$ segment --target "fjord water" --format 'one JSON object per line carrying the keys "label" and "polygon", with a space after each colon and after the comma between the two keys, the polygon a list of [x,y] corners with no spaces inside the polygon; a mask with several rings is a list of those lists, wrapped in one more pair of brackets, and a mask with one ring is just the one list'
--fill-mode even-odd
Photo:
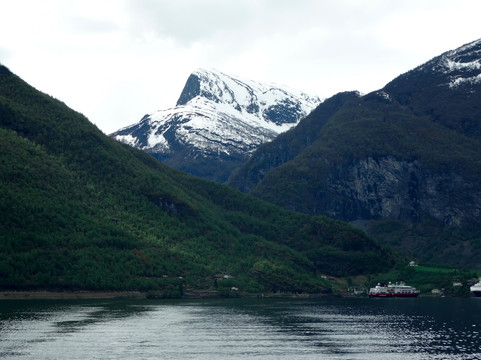
{"label": "fjord water", "polygon": [[0,358],[7,359],[264,359],[481,359],[481,299],[471,298],[366,299],[348,299],[324,298],[313,300],[259,299],[233,300],[180,300],[176,301],[158,300],[142,301],[124,300],[68,301],[0,301]]}

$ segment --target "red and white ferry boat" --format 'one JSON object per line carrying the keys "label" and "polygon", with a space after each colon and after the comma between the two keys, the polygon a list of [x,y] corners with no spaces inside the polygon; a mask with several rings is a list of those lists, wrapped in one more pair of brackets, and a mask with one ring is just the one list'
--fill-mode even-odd
{"label": "red and white ferry boat", "polygon": [[369,290],[369,298],[380,297],[416,297],[419,295],[419,291],[413,287],[407,285],[403,282],[392,284],[390,281],[389,284],[382,284],[384,285],[379,284]]}

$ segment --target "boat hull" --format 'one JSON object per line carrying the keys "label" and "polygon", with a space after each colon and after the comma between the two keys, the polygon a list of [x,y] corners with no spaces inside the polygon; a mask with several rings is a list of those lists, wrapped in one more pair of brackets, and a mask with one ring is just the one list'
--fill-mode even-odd
{"label": "boat hull", "polygon": [[[391,298],[395,297],[402,298],[413,298],[418,297],[419,294],[417,293],[404,293],[402,294],[369,294],[369,297],[372,298]],[[481,296],[481,293],[480,295],[477,296]]]}
{"label": "boat hull", "polygon": [[471,291],[472,294],[476,297],[481,297],[481,290],[477,290],[475,291]]}
{"label": "boat hull", "polygon": [[369,297],[372,298],[387,298],[394,297],[394,295],[393,294],[383,293],[377,293],[375,294],[369,294]]}

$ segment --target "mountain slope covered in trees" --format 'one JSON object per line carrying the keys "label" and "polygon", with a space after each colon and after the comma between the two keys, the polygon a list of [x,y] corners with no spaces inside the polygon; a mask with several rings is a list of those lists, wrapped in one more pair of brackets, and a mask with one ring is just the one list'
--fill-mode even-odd
{"label": "mountain slope covered in trees", "polygon": [[[376,272],[390,269],[396,261],[395,257],[357,229],[338,221],[291,212],[218,184],[196,178],[165,166],[149,155],[107,137],[83,116],[73,111],[61,102],[34,89],[4,67],[0,66],[0,252],[0,289],[117,290],[137,290],[158,292],[165,296],[178,296],[188,289],[210,289],[226,295],[233,286],[247,292],[284,290],[291,291],[326,292],[331,288],[321,274],[350,275]],[[233,276],[217,282],[214,278],[227,274]]]}
{"label": "mountain slope covered in trees", "polygon": [[363,96],[355,92],[338,94],[324,102],[294,128],[259,148],[244,167],[231,176],[229,183],[234,187],[289,209],[314,215],[324,215],[356,223],[380,239],[410,255],[414,254],[424,260],[447,263],[460,266],[481,267],[481,241],[479,225],[481,221],[481,108],[481,41],[478,40],[443,54],[395,79],[380,90]]}

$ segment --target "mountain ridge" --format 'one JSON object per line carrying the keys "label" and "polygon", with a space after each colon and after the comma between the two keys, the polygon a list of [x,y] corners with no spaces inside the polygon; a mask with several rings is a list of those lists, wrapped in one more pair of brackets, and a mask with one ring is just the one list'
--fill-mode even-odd
{"label": "mountain ridge", "polygon": [[192,174],[221,182],[225,181],[232,170],[243,162],[260,145],[272,139],[293,126],[320,102],[319,98],[279,85],[265,85],[254,81],[239,79],[214,70],[199,69],[188,77],[186,84],[174,108],[158,111],[144,116],[140,122],[121,129],[111,134],[113,138],[148,152],[167,164]]}

